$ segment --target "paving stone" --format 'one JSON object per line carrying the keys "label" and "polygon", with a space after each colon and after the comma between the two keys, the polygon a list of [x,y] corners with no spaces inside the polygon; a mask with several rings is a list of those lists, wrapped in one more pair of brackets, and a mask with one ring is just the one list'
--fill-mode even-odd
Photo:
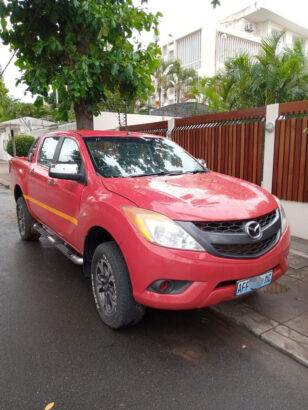
{"label": "paving stone", "polygon": [[288,337],[283,336],[282,334],[278,333],[274,330],[269,330],[261,335],[261,339],[265,340],[276,348],[291,356],[304,365],[308,367],[308,350],[300,344],[293,340]]}
{"label": "paving stone", "polygon": [[308,335],[308,311],[299,316],[285,323],[284,324],[294,330],[304,335]]}
{"label": "paving stone", "polygon": [[297,280],[302,280],[300,281],[306,282],[308,279],[308,272],[302,272],[302,269],[301,269],[294,271],[294,273],[292,272],[288,275],[291,277]]}
{"label": "paving stone", "polygon": [[275,332],[276,332],[286,337],[287,337],[300,344],[304,347],[308,349],[308,336],[305,336],[295,331],[284,325],[280,325],[274,328]]}
{"label": "paving stone", "polygon": [[248,297],[241,303],[244,304],[248,307],[267,317],[280,323],[283,323],[296,317],[307,311],[308,301],[308,284],[288,276],[285,275],[269,286],[259,290]]}
{"label": "paving stone", "polygon": [[271,320],[248,307],[242,304],[231,302],[226,302],[219,305],[213,306],[213,310],[232,320],[236,323],[240,325],[244,325],[246,327],[252,332],[258,336],[272,328],[278,325],[278,322]]}
{"label": "paving stone", "polygon": [[291,239],[291,252],[296,251],[298,251],[308,255],[308,240],[303,239],[292,236]]}
{"label": "paving stone", "polygon": [[306,283],[308,283],[308,267],[306,267],[301,269],[300,268],[300,273],[303,274],[304,274],[304,275],[301,280],[305,282]]}
{"label": "paving stone", "polygon": [[308,258],[294,254],[295,253],[290,252],[288,256],[289,264],[290,267],[295,269],[299,269],[308,266]]}

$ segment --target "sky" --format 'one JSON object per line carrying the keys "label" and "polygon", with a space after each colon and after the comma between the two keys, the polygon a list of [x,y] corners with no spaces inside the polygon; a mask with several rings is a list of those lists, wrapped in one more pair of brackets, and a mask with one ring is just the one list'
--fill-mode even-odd
{"label": "sky", "polygon": [[[210,0],[148,0],[148,11],[155,12],[160,11],[163,15],[160,26],[160,41],[164,41],[170,35],[176,36],[178,31],[184,28],[188,30],[192,27],[197,27],[205,18],[209,18],[213,21],[217,21],[241,10],[255,3],[255,1],[249,0],[221,0],[221,5],[213,9]],[[261,0],[256,3],[263,5],[273,11],[299,24],[308,28],[308,0]],[[34,101],[30,93],[25,93],[25,86],[21,85],[15,86],[16,79],[20,77],[18,69],[14,64],[13,60],[4,75],[5,84],[8,89],[11,96],[26,102]],[[9,48],[0,44],[0,65],[4,68],[11,55]],[[142,36],[144,42],[154,40],[152,35]]]}

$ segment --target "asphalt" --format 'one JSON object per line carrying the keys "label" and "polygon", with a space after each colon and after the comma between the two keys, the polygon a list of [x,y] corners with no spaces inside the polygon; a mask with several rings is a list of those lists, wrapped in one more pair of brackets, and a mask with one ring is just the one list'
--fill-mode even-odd
{"label": "asphalt", "polygon": [[[291,244],[291,249],[289,255],[289,269],[285,275],[273,284],[246,297],[220,304],[211,308],[223,317],[245,327],[256,336],[308,367],[308,241],[298,238],[292,237]],[[8,170],[8,163],[0,160],[0,186],[9,188],[10,180]]]}
{"label": "asphalt", "polygon": [[308,368],[308,253],[298,252],[292,249],[288,256],[290,266],[286,274],[277,281],[255,293],[251,294],[244,298],[227,302],[213,307],[216,312],[240,325],[244,326],[254,334],[290,356],[304,365]]}
{"label": "asphalt", "polygon": [[101,323],[94,306],[89,280],[83,277],[81,270],[60,254],[44,240],[28,243],[20,240],[16,224],[15,205],[9,190],[0,187],[0,410],[28,410],[44,409],[49,403],[54,403],[54,409],[206,409],[268,408],[273,409],[306,409],[308,400],[307,383],[307,371],[305,367],[253,335],[244,328],[209,309],[191,311],[169,312],[149,309],[144,321],[140,325],[122,332],[112,331]]}

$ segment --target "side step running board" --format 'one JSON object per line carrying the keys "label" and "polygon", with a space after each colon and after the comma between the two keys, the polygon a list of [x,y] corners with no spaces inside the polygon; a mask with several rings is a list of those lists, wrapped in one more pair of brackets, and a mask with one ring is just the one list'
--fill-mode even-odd
{"label": "side step running board", "polygon": [[50,232],[44,227],[38,223],[34,223],[33,228],[38,232],[45,238],[49,240],[55,247],[69,259],[73,262],[78,265],[82,265],[83,263],[83,258],[77,253],[67,244],[58,237]]}

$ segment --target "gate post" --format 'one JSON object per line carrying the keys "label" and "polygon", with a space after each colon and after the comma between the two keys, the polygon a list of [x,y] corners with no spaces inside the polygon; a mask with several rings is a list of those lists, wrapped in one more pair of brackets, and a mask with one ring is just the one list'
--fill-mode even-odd
{"label": "gate post", "polygon": [[166,135],[168,139],[171,139],[172,137],[172,131],[175,125],[175,120],[176,119],[172,118],[168,120],[168,128],[167,133]]}
{"label": "gate post", "polygon": [[276,121],[279,116],[279,104],[266,105],[265,133],[264,142],[263,170],[263,177],[261,185],[262,187],[270,192],[272,191],[273,168],[274,156],[275,134],[275,125]]}

